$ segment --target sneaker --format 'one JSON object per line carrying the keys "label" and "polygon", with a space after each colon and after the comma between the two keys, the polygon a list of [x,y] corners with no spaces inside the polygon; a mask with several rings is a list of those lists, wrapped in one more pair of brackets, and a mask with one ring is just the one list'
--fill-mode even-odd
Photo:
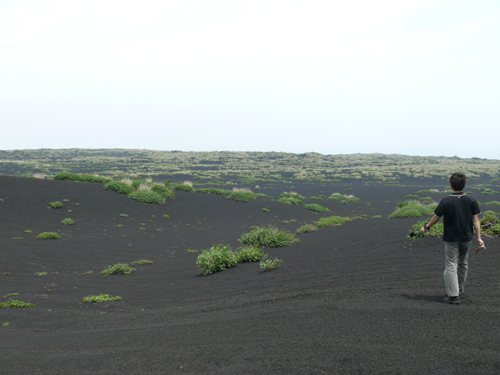
{"label": "sneaker", "polygon": [[451,304],[460,304],[461,302],[458,296],[454,297],[448,297],[450,296],[443,298],[443,302]]}

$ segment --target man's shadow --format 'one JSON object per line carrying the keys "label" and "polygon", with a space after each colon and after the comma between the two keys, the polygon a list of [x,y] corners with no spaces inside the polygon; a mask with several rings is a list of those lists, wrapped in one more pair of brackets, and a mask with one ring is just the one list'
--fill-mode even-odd
{"label": "man's shadow", "polygon": [[417,301],[426,301],[442,303],[443,301],[443,296],[439,296],[419,295],[414,295],[402,294],[401,296],[405,298]]}

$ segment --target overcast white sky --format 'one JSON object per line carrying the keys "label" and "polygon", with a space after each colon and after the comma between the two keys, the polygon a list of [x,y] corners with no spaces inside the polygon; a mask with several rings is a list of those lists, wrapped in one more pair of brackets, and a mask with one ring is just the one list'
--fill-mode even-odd
{"label": "overcast white sky", "polygon": [[314,152],[329,154],[378,152],[423,155],[500,158],[500,1],[496,0],[173,0],[98,0],[0,0],[0,149],[69,148],[130,148],[195,151],[204,150]]}

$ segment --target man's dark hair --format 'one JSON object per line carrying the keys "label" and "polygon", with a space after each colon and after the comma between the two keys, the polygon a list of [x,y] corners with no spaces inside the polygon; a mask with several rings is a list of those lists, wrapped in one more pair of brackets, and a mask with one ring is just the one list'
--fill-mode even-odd
{"label": "man's dark hair", "polygon": [[458,191],[462,191],[464,188],[466,184],[466,178],[465,174],[461,173],[456,173],[452,174],[449,180],[450,183],[453,190]]}

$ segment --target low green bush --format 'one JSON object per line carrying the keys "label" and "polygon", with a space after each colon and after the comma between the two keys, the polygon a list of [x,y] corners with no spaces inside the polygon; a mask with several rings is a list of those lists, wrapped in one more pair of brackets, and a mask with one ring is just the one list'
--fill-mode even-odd
{"label": "low green bush", "polygon": [[263,198],[272,197],[268,195],[263,193],[256,193],[256,195],[255,193],[256,197],[261,197]]}
{"label": "low green bush", "polygon": [[297,198],[290,198],[285,197],[277,199],[277,202],[292,205],[300,205],[300,206],[304,205],[304,202],[301,200]]}
{"label": "low green bush", "polygon": [[416,217],[420,217],[423,215],[432,215],[437,205],[423,205],[417,201],[407,201],[403,202],[399,202],[395,210],[388,218],[395,218]]}
{"label": "low green bush", "polygon": [[227,197],[227,199],[236,200],[236,201],[245,202],[249,202],[250,199],[254,199],[256,198],[255,194],[251,192],[241,191],[232,191]]}
{"label": "low green bush", "polygon": [[430,222],[430,218],[427,220],[419,221],[410,228],[408,236],[409,240],[414,240],[418,238],[428,237],[432,237],[436,236],[443,235],[444,231],[444,223],[439,222],[432,226],[430,230],[426,231],[424,234],[420,233],[420,229],[424,227],[428,223]]}
{"label": "low green bush", "polygon": [[40,233],[37,237],[37,239],[60,239],[61,237],[55,232],[42,232],[44,233]]}
{"label": "low green bush", "polygon": [[489,188],[485,189],[482,193],[481,191],[481,195],[491,195],[498,194],[498,191],[495,191]]}
{"label": "low green bush", "polygon": [[153,191],[139,190],[137,190],[127,196],[130,198],[136,200],[143,203],[157,204],[161,204],[165,202],[165,197]]}
{"label": "low green bush", "polygon": [[311,224],[304,224],[304,225],[298,228],[294,233],[301,234],[318,230],[318,229],[315,225]]}
{"label": "low green bush", "polygon": [[196,190],[191,186],[187,184],[186,184],[178,183],[180,184],[176,184],[173,188],[174,190],[190,192],[195,192]]}
{"label": "low green bush", "polygon": [[346,198],[346,196],[342,194],[337,193],[333,193],[327,200],[334,201],[345,200]]}
{"label": "low green bush", "polygon": [[283,232],[276,228],[269,226],[263,226],[261,227],[253,226],[252,231],[248,233],[244,233],[239,240],[242,244],[247,245],[252,245],[258,247],[284,247],[296,242],[300,242],[294,235],[288,232]]}
{"label": "low green bush", "polygon": [[207,250],[203,250],[202,254],[199,255],[197,259],[197,267],[201,268],[206,276],[215,272],[221,271],[231,267],[237,264],[236,255],[230,249],[230,245],[215,245]]}
{"label": "low green bush", "polygon": [[255,246],[248,246],[246,247],[242,247],[238,248],[238,252],[235,253],[237,263],[252,262],[260,261],[260,260],[264,259],[267,255],[266,253],[265,255],[263,249]]}
{"label": "low green bush", "polygon": [[278,197],[280,198],[297,199],[302,201],[307,199],[307,197],[300,195],[297,193],[292,192],[288,193],[289,192],[284,192]]}
{"label": "low green bush", "polygon": [[138,265],[153,264],[153,262],[149,260],[143,259],[135,261],[134,261],[129,264],[134,265]]}
{"label": "low green bush", "polygon": [[61,223],[65,225],[74,225],[74,221],[70,218],[66,218],[62,220]]}
{"label": "low green bush", "polygon": [[265,212],[270,212],[270,209],[264,207],[263,209],[262,207],[262,211]]}
{"label": "low green bush", "polygon": [[81,182],[100,183],[106,183],[110,181],[112,179],[103,177],[90,175],[91,174],[78,174],[67,172],[59,172],[61,173],[57,173],[54,177],[55,180],[64,180]]}
{"label": "low green bush", "polygon": [[99,295],[94,295],[83,298],[83,302],[86,303],[98,303],[116,301],[120,301],[122,298],[119,296],[113,297],[108,294],[103,294]]}
{"label": "low green bush", "polygon": [[50,202],[49,205],[53,208],[55,209],[63,207],[63,203],[59,201],[53,201],[55,202]]}
{"label": "low green bush", "polygon": [[24,230],[24,233],[29,233],[29,234],[33,233],[32,230]]}
{"label": "low green bush", "polygon": [[110,181],[104,185],[104,189],[107,190],[112,190],[122,194],[129,194],[133,192],[134,191],[133,187],[123,182],[119,181]]}
{"label": "low green bush", "polygon": [[196,192],[199,193],[211,194],[220,195],[228,195],[232,193],[232,191],[231,190],[227,190],[216,188],[204,188],[200,189],[197,189]]}
{"label": "low green bush", "polygon": [[35,307],[35,305],[30,303],[22,302],[24,301],[14,300],[9,300],[0,304],[0,308],[20,308],[31,307]]}
{"label": "low green bush", "polygon": [[487,202],[483,203],[483,205],[488,206],[500,206],[500,202],[498,201],[490,201],[492,202]]}
{"label": "low green bush", "polygon": [[500,220],[496,214],[492,213],[485,213],[485,216],[480,220],[480,224],[482,232],[487,234],[500,236]]}
{"label": "low green bush", "polygon": [[332,217],[320,218],[317,222],[313,223],[318,227],[326,227],[331,226],[342,225],[343,223],[352,221],[352,219],[348,217],[334,216],[330,216]]}
{"label": "low green bush", "polygon": [[328,212],[331,211],[327,208],[318,204],[308,204],[304,206],[306,209],[318,212]]}
{"label": "low green bush", "polygon": [[316,196],[312,196],[308,199],[313,200],[321,200],[324,198],[322,197]]}
{"label": "low green bush", "polygon": [[341,200],[340,203],[343,204],[347,204],[348,201],[346,200]]}
{"label": "low green bush", "polygon": [[133,180],[132,181],[132,187],[136,189],[141,185],[147,185],[151,184],[144,179],[135,179]]}
{"label": "low green bush", "polygon": [[158,184],[153,184],[151,187],[151,191],[154,192],[155,192],[166,198],[171,198],[174,196],[174,192],[173,189],[164,185]]}
{"label": "low green bush", "polygon": [[278,259],[276,258],[272,260],[271,259],[263,260],[260,263],[260,268],[265,272],[270,271],[274,269],[276,269],[280,267],[283,261],[282,259]]}
{"label": "low green bush", "polygon": [[119,263],[112,266],[107,266],[109,267],[100,272],[106,276],[103,277],[106,277],[110,275],[121,274],[125,274],[123,275],[129,274],[133,271],[137,270],[136,269],[129,266],[129,264],[121,263]]}

